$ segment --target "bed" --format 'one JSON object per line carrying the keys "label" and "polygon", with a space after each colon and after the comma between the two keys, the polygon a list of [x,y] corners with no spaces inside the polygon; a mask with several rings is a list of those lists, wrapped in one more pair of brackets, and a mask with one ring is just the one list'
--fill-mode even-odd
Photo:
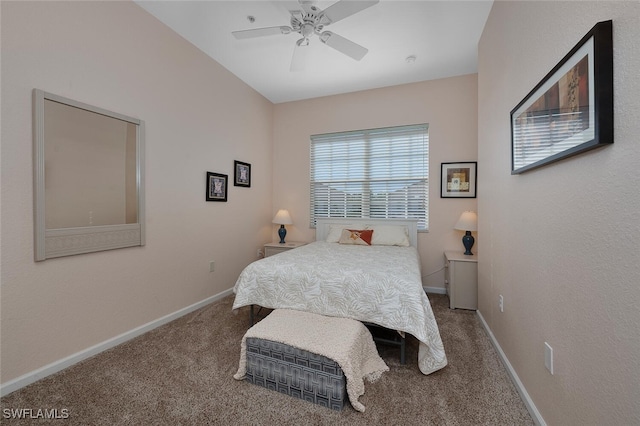
{"label": "bed", "polygon": [[[315,241],[304,246],[253,262],[242,271],[234,287],[235,298],[233,306],[234,311],[242,307],[255,305],[273,309],[294,309],[328,316],[349,318],[415,336],[419,342],[418,365],[422,374],[429,374],[447,365],[447,359],[430,303],[422,287],[419,257],[417,250],[417,223],[412,220],[384,220],[364,219],[356,220],[334,219],[318,219]],[[347,242],[345,229],[372,230],[370,234],[372,245],[359,245]]]}

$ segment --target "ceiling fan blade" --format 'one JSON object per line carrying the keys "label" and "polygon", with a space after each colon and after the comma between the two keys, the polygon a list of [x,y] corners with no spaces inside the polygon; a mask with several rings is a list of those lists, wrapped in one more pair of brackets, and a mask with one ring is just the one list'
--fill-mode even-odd
{"label": "ceiling fan blade", "polygon": [[358,61],[362,59],[368,52],[368,49],[360,45],[341,36],[329,31],[325,31],[319,37],[322,42],[344,54]]}
{"label": "ceiling fan blade", "polygon": [[376,4],[379,3],[379,0],[354,1],[350,0],[341,0],[325,9],[321,14],[323,17],[323,23],[325,24],[333,23],[359,12]]}
{"label": "ceiling fan blade", "polygon": [[309,40],[304,38],[298,40],[294,49],[293,55],[290,67],[290,72],[297,72],[304,71],[305,67],[307,61]]}
{"label": "ceiling fan blade", "polygon": [[235,31],[231,32],[236,39],[243,39],[274,35],[283,34],[289,34],[292,30],[292,28],[285,26],[278,26],[274,27],[269,27],[253,29]]}

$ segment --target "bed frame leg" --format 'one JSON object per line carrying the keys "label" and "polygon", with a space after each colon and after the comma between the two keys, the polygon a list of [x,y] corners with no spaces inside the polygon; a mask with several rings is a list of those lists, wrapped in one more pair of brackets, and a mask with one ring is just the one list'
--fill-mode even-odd
{"label": "bed frame leg", "polygon": [[252,303],[250,306],[250,327],[254,325],[254,306]]}
{"label": "bed frame leg", "polygon": [[405,348],[406,350],[406,337],[402,336],[404,337],[401,337],[400,348],[400,361],[401,365],[405,365],[406,363]]}

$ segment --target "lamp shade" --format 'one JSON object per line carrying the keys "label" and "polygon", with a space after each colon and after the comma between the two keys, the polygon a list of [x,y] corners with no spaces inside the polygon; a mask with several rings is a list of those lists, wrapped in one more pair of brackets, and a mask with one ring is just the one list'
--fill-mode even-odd
{"label": "lamp shade", "polygon": [[271,223],[285,225],[289,225],[293,223],[290,215],[288,211],[284,209],[280,209],[274,217]]}
{"label": "lamp shade", "polygon": [[455,225],[454,229],[466,231],[477,231],[477,214],[472,211],[464,211]]}

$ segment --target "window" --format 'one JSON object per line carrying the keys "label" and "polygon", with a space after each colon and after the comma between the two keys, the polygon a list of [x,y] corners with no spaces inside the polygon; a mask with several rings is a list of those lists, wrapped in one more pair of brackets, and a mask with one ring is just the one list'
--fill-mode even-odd
{"label": "window", "polygon": [[418,230],[428,230],[428,124],[417,125],[318,135],[311,136],[310,161],[310,225],[315,228],[316,218],[418,218]]}

